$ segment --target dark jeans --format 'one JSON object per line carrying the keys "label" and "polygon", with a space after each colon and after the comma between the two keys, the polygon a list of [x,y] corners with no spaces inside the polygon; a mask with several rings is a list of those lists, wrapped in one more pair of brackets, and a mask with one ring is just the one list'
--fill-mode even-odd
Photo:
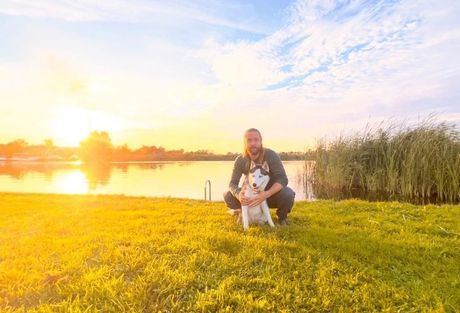
{"label": "dark jeans", "polygon": [[[277,208],[276,213],[278,220],[286,219],[288,213],[290,213],[294,204],[295,192],[289,187],[287,186],[282,189],[268,198],[267,199],[267,203],[270,208]],[[224,192],[224,200],[228,208],[235,210],[241,208],[241,204],[239,199],[235,198],[230,191],[226,191],[228,192]]]}

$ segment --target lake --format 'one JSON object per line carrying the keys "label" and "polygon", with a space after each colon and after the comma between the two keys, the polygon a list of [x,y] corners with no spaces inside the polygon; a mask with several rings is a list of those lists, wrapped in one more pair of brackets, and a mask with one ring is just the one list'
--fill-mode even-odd
{"label": "lake", "polygon": [[[174,197],[198,199],[204,199],[205,183],[209,179],[211,183],[211,201],[223,201],[223,192],[227,190],[234,162],[230,161],[171,161],[132,163],[114,163],[104,166],[90,167],[77,163],[44,163],[22,162],[0,162],[0,191],[7,192],[50,193],[75,194],[122,194],[132,196],[143,196]],[[296,193],[296,200],[313,200],[314,196],[310,186],[306,184],[304,176],[304,161],[283,161],[288,178],[288,184]]]}

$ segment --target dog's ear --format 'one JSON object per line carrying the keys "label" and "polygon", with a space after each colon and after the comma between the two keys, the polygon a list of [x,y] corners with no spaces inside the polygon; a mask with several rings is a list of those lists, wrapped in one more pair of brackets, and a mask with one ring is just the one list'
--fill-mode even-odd
{"label": "dog's ear", "polygon": [[269,167],[267,161],[264,161],[263,166],[262,164],[262,168],[268,172],[269,172]]}
{"label": "dog's ear", "polygon": [[252,159],[250,165],[250,170],[254,168],[256,165],[254,161]]}

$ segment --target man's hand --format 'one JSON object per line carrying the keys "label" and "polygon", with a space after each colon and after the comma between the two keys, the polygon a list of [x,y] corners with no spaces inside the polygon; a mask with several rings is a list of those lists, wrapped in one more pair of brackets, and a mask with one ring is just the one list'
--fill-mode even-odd
{"label": "man's hand", "polygon": [[248,207],[253,207],[258,205],[264,201],[266,198],[267,200],[267,195],[265,191],[263,191],[259,193],[250,198],[249,205],[248,203]]}
{"label": "man's hand", "polygon": [[249,203],[250,197],[245,196],[245,192],[246,188],[245,184],[244,184],[241,191],[240,192],[238,196],[239,202],[240,200],[241,205],[248,205]]}

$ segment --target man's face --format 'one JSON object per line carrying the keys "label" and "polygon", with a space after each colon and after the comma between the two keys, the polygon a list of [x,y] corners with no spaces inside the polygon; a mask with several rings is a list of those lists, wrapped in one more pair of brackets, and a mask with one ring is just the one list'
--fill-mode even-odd
{"label": "man's face", "polygon": [[246,146],[250,153],[250,154],[255,155],[257,155],[261,149],[262,143],[261,139],[258,133],[254,131],[251,131],[247,133],[245,138],[246,142]]}

